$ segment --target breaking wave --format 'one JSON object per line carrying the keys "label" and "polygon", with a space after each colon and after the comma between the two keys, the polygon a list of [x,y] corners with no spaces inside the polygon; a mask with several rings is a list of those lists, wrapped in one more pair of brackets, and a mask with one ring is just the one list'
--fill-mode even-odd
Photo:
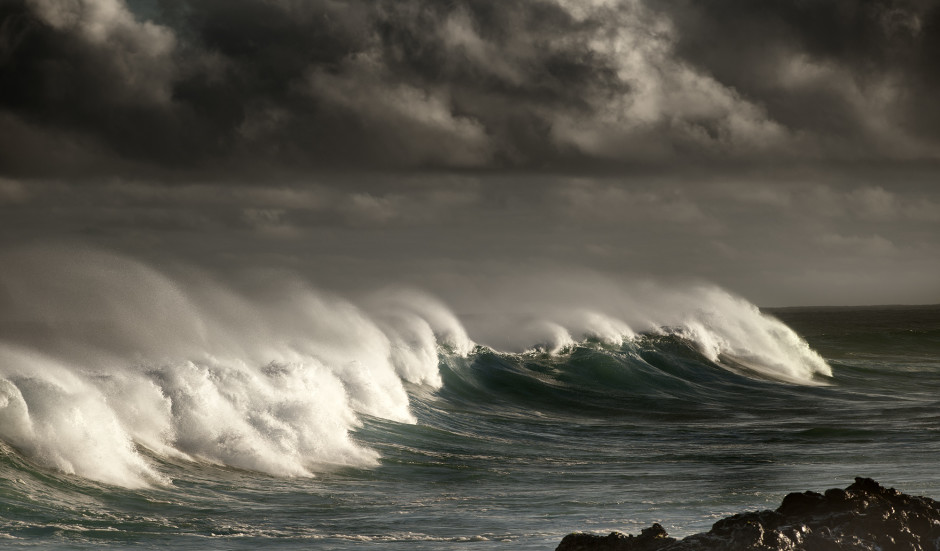
{"label": "breaking wave", "polygon": [[[678,344],[693,355],[680,358],[703,369],[795,384],[817,384],[832,372],[826,362],[782,322],[761,313],[757,307],[716,287],[644,290],[645,300],[629,300],[631,288],[620,289],[615,300],[554,309],[516,321],[493,311],[493,327],[500,327],[499,338],[469,335],[462,322],[440,300],[416,290],[389,290],[353,300],[319,290],[297,276],[268,269],[222,277],[185,266],[156,266],[101,250],[49,248],[5,252],[0,262],[0,440],[40,466],[127,488],[167,483],[151,456],[212,463],[282,476],[311,476],[326,465],[375,466],[379,455],[352,438],[364,415],[413,424],[410,393],[420,388],[445,396],[463,385],[484,385],[488,377],[503,377],[535,358],[569,378],[583,376],[643,393],[649,381],[636,373],[656,364],[649,354],[669,353]],[[630,360],[617,364],[620,375],[608,377],[579,365],[578,358],[590,352]],[[489,358],[490,373],[460,373],[454,366]],[[537,384],[555,385],[560,379],[542,378]]]}

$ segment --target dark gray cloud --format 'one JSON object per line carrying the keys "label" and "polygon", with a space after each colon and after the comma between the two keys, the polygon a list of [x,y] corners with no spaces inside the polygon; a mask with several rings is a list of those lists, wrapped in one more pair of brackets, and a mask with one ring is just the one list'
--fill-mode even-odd
{"label": "dark gray cloud", "polygon": [[0,172],[16,176],[160,173],[191,179],[357,168],[503,168],[585,170],[698,163],[789,161],[936,159],[940,154],[940,110],[935,99],[940,88],[935,61],[940,50],[940,7],[918,1],[767,2],[674,0],[652,3],[638,0],[388,1],[232,1],[4,0],[0,6],[0,117],[3,133]]}
{"label": "dark gray cloud", "polygon": [[940,125],[936,102],[929,100],[940,92],[940,75],[936,63],[940,45],[940,6],[936,2],[915,0],[889,0],[810,2],[771,1],[758,3],[733,0],[704,1],[678,0],[659,4],[676,24],[678,36],[676,54],[764,107],[768,116],[788,128],[815,137],[825,154],[846,156],[861,155],[908,158],[936,157]]}
{"label": "dark gray cloud", "polygon": [[332,288],[366,290],[389,283],[426,288],[467,312],[503,282],[505,294],[548,276],[576,283],[589,272],[641,278],[713,281],[764,304],[931,302],[940,301],[940,198],[935,184],[940,153],[940,6],[918,1],[748,2],[741,0],[350,0],[0,0],[0,248],[61,241],[144,257],[159,266],[182,260],[231,274],[247,266],[288,267]]}
{"label": "dark gray cloud", "polygon": [[912,173],[888,186],[881,176],[863,171],[823,181],[794,177],[769,178],[763,175],[697,181],[693,186],[681,179],[600,177],[493,176],[383,176],[376,181],[332,180],[291,185],[223,184],[167,185],[143,182],[24,184],[15,180],[0,180],[0,249],[61,240],[122,252],[160,266],[182,261],[232,274],[255,267],[287,268],[304,274],[316,283],[347,295],[395,284],[429,290],[463,312],[472,311],[484,295],[557,279],[591,286],[591,273],[608,274],[629,282],[647,278],[663,281],[705,281],[719,284],[764,305],[937,302],[940,291],[940,193],[930,173]]}

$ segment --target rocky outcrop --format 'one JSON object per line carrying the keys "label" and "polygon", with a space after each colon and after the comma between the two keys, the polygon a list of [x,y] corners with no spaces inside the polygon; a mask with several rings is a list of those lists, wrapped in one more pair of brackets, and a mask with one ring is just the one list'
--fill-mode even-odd
{"label": "rocky outcrop", "polygon": [[605,536],[577,533],[566,536],[555,551],[795,551],[799,550],[814,551],[870,550],[895,551],[940,551],[940,502],[924,497],[909,496],[891,488],[885,488],[870,478],[856,478],[855,483],[844,489],[831,489],[822,494],[814,492],[788,494],[777,509],[739,514],[717,521],[709,532],[692,535],[680,540],[670,537],[658,523],[635,536],[615,532]]}

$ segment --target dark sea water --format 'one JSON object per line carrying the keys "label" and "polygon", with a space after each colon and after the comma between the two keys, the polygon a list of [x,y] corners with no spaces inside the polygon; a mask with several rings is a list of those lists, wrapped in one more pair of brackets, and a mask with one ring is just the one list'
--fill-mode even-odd
{"label": "dark sea water", "polygon": [[[859,474],[914,495],[940,496],[940,307],[797,308],[762,311],[726,294],[689,309],[695,314],[623,333],[619,339],[599,330],[512,354],[444,337],[439,315],[385,317],[371,325],[359,325],[358,311],[322,299],[317,308],[346,320],[342,334],[332,325],[314,327],[324,335],[308,352],[289,357],[274,347],[239,363],[206,353],[201,360],[154,359],[134,333],[120,333],[123,343],[138,343],[133,355],[95,344],[95,331],[6,323],[0,368],[0,547],[12,549],[259,549],[345,549],[368,546],[385,549],[552,549],[571,530],[636,532],[657,521],[676,537],[707,530],[715,520],[736,512],[776,507],[787,492],[845,487]],[[335,359],[373,340],[384,345],[348,365]],[[225,340],[206,329],[199,346],[231,349],[246,338]],[[72,337],[42,352],[37,334],[64,330]],[[158,342],[191,343],[198,330],[187,325]],[[388,369],[368,371],[368,357],[390,357]],[[260,343],[287,329],[249,332]],[[403,393],[389,390],[391,372]]]}

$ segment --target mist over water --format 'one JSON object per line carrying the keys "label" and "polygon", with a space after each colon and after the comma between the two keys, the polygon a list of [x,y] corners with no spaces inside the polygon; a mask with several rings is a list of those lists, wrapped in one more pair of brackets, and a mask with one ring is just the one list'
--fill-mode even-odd
{"label": "mist over water", "polygon": [[32,460],[52,469],[119,486],[136,487],[170,483],[141,451],[189,461],[206,462],[282,476],[311,476],[329,465],[376,466],[380,454],[350,437],[363,415],[403,423],[415,423],[407,388],[414,385],[434,391],[442,388],[441,357],[465,358],[479,352],[501,354],[510,359],[521,353],[563,353],[588,338],[615,348],[645,335],[673,336],[689,343],[710,362],[755,376],[801,384],[822,384],[832,372],[826,362],[789,328],[742,299],[714,287],[669,289],[642,282],[630,289],[596,277],[590,289],[562,280],[507,297],[483,292],[476,304],[486,319],[465,324],[439,299],[414,289],[382,290],[354,301],[320,290],[293,274],[271,269],[224,276],[181,265],[158,267],[102,250],[49,247],[7,252],[0,261],[3,309],[0,315],[0,438]]}

